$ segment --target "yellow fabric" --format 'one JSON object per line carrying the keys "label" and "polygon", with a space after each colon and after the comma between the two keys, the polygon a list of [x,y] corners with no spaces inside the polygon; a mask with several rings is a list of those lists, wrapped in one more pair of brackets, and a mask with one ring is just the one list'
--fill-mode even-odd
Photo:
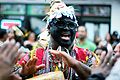
{"label": "yellow fabric", "polygon": [[100,59],[99,58],[96,54],[92,52],[92,54],[96,59],[96,64],[97,66],[100,62]]}
{"label": "yellow fabric", "polygon": [[25,79],[28,80],[65,80],[64,76],[62,71],[54,71],[56,72],[51,72],[43,74],[40,75],[29,79]]}

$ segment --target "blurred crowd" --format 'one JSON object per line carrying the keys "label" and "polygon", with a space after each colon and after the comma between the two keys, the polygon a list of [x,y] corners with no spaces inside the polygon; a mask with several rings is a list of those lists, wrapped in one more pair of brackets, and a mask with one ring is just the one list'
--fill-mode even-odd
{"label": "blurred crowd", "polygon": [[[35,35],[35,33],[33,32],[26,33],[27,36],[21,36],[17,35],[15,30],[11,29],[5,30],[7,29],[0,29],[0,53],[1,55],[0,60],[1,58],[0,65],[1,65],[0,70],[4,72],[0,74],[0,80],[24,80],[20,74],[15,73],[13,72],[17,70],[15,69],[19,69],[20,65],[24,65],[25,67],[25,63],[21,62],[26,56],[27,55],[31,55],[34,57],[35,54],[34,54],[37,49],[40,48],[46,49],[48,44],[49,39],[48,36],[49,33],[46,30],[44,31],[39,35]],[[120,55],[120,42],[119,35],[117,31],[114,31],[112,34],[108,33],[107,32],[106,36],[104,40],[100,40],[97,43],[92,41],[87,38],[87,28],[84,26],[79,26],[78,28],[75,37],[76,35],[75,43],[74,43],[77,47],[85,49],[90,51],[94,53],[97,57],[96,60],[98,57],[97,64],[97,65],[105,60],[105,62],[109,61],[111,57],[110,53],[113,53],[111,54],[115,55],[117,54],[117,58],[119,53]],[[119,76],[116,75],[120,75],[116,70],[120,70],[119,67],[119,60],[116,62],[111,63],[113,64],[117,64],[115,66],[111,65],[111,68],[107,67],[110,69],[108,70],[106,67],[105,70],[106,74],[104,76],[104,70],[101,70],[99,73],[99,69],[104,69],[104,67],[108,66],[107,65],[101,68],[101,66],[102,64],[96,68],[96,62],[94,66],[94,67],[96,70],[93,69],[93,74],[91,68],[91,75],[87,77],[89,79],[87,80],[103,80],[103,78],[109,80],[114,80],[113,75],[114,76],[115,74],[117,77],[115,80],[119,80]],[[66,55],[61,55],[67,59],[68,59],[72,58],[70,56],[65,54]],[[39,66],[40,69],[46,66],[43,64]],[[70,63],[68,60],[68,64],[72,64],[73,65],[72,61],[70,59]],[[36,61],[37,63],[37,59],[35,58],[33,58],[33,62]],[[78,68],[81,65],[77,63],[76,63]],[[53,51],[50,51],[54,54],[58,53]],[[86,80],[86,78],[81,79],[84,80]],[[110,78],[106,76],[108,76],[109,74]],[[113,60],[116,61],[116,60],[117,59]],[[26,79],[30,77],[25,78]],[[9,58],[8,56],[9,53]],[[75,61],[77,62],[76,59]],[[90,77],[92,76],[93,78]],[[78,80],[80,79],[75,79]],[[61,54],[63,54],[62,52]],[[36,62],[35,64],[37,64]],[[110,70],[111,72],[110,74]],[[95,79],[94,78],[95,75]],[[74,62],[74,59],[73,60]],[[26,69],[25,70],[26,72]],[[6,79],[7,78],[9,79]]]}
{"label": "blurred crowd", "polygon": [[[97,38],[93,41],[89,40],[87,34],[87,28],[84,26],[78,26],[76,18],[74,14],[74,9],[71,7],[67,7],[63,1],[59,0],[53,0],[53,2],[51,2],[51,8],[49,14],[48,12],[49,17],[47,21],[47,26],[45,30],[37,36],[34,32],[26,32],[22,31],[19,27],[15,26],[12,27],[14,28],[6,29],[0,29],[0,80],[25,80],[31,78],[30,80],[34,80],[36,75],[37,76],[46,73],[58,71],[62,71],[64,75],[64,79],[62,78],[57,78],[55,79],[55,76],[51,77],[48,79],[47,77],[51,76],[53,74],[46,74],[49,75],[42,80],[96,80],[119,80],[120,78],[120,72],[119,74],[120,68],[120,36],[117,31],[115,31],[111,34],[112,33],[107,33],[105,38],[106,39],[102,40],[99,38]],[[38,80],[41,80],[40,76]]]}

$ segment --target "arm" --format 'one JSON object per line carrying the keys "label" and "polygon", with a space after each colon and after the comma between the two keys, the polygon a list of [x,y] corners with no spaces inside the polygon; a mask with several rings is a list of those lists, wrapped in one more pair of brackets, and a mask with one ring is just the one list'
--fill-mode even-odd
{"label": "arm", "polygon": [[45,65],[43,64],[36,66],[37,58],[34,56],[32,59],[28,60],[28,61],[25,65],[25,62],[23,60],[21,67],[22,65],[22,69],[19,71],[19,75],[23,78],[21,79],[26,79],[32,77],[32,74],[36,73],[37,71],[45,67]]}
{"label": "arm", "polygon": [[100,64],[96,66],[95,65],[92,69],[91,74],[88,78],[87,80],[105,80],[106,77],[110,74],[111,70],[116,62],[116,61],[120,56],[120,54],[118,54],[116,53],[113,57],[113,53],[112,52],[105,54],[107,53],[103,51],[101,54],[100,60]]}
{"label": "arm", "polygon": [[73,62],[75,63],[73,67],[72,65],[72,67],[76,72],[81,79],[86,80],[86,79],[91,73],[91,68],[87,66],[81,62],[76,60],[76,61]]}
{"label": "arm", "polygon": [[62,56],[63,59],[65,64],[66,64],[70,67],[73,68],[81,79],[84,80],[90,75],[91,71],[91,69],[84,64],[79,61],[77,61],[77,60],[73,58],[65,52],[61,51],[61,52],[54,50],[50,50],[50,53],[58,56]]}

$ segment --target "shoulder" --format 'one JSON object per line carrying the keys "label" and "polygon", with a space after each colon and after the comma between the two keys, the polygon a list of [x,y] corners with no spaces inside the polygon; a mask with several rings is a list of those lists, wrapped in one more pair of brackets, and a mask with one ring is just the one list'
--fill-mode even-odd
{"label": "shoulder", "polygon": [[88,40],[85,41],[91,45],[96,46],[94,42],[90,40],[86,39]]}

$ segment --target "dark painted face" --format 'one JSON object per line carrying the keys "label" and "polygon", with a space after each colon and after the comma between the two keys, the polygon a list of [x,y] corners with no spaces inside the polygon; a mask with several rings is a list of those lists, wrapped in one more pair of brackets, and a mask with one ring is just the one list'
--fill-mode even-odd
{"label": "dark painted face", "polygon": [[50,24],[50,33],[53,39],[60,45],[64,47],[68,47],[72,45],[71,44],[73,43],[75,37],[77,26],[74,22],[73,20],[72,22],[72,20],[68,18],[63,18],[65,19],[61,18],[63,19],[59,18],[61,19],[53,19],[51,23]]}

